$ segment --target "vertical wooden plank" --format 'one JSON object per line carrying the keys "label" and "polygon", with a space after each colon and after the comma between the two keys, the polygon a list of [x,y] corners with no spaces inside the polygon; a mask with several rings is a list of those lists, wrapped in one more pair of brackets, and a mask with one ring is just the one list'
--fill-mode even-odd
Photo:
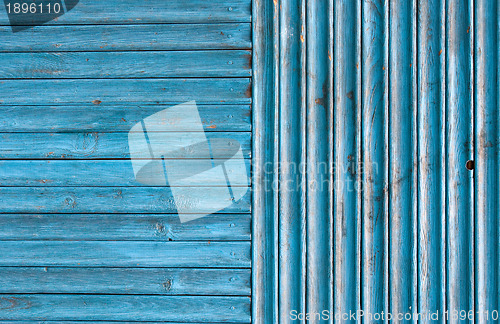
{"label": "vertical wooden plank", "polygon": [[[388,9],[387,2],[383,0],[373,1],[363,0],[362,13],[362,28],[363,32],[362,43],[362,132],[363,170],[362,229],[361,291],[362,301],[362,309],[367,313],[388,312],[387,275],[388,252],[386,238],[388,234],[387,229],[387,149],[387,94],[386,90],[387,82],[387,29]],[[362,323],[371,323],[365,317]]]}
{"label": "vertical wooden plank", "polygon": [[498,41],[498,25],[499,21],[497,1],[476,0],[475,19],[475,105],[475,180],[476,264],[476,287],[477,323],[488,323],[493,320],[491,316],[487,317],[488,312],[498,310],[499,304],[499,219],[500,214],[499,193],[499,159],[499,132],[498,125],[499,121],[498,80],[497,70],[492,67],[498,67],[498,50],[500,45]]}
{"label": "vertical wooden plank", "polygon": [[[473,29],[472,10],[472,0],[447,0],[447,38],[447,58],[446,131],[447,148],[446,153],[447,161],[446,166],[447,218],[447,308],[451,314],[456,311],[467,310],[474,310],[474,294],[473,207],[473,173],[466,168],[467,161],[472,160],[473,152],[473,121],[472,110],[473,104],[471,92],[472,88],[471,74]],[[449,323],[462,323],[473,322],[473,320],[460,321],[450,316]]]}
{"label": "vertical wooden plank", "polygon": [[280,157],[279,212],[279,256],[280,260],[279,279],[279,313],[280,321],[284,323],[290,321],[290,311],[304,312],[305,308],[305,194],[304,186],[305,166],[305,87],[305,30],[305,0],[281,0],[280,4],[280,47],[279,114]]}
{"label": "vertical wooden plank", "polygon": [[252,241],[252,322],[257,324],[278,323],[278,213],[277,194],[273,189],[277,182],[278,152],[278,144],[275,140],[275,134],[279,115],[277,111],[278,107],[277,85],[279,56],[278,21],[278,2],[271,0],[253,0],[252,6],[253,26],[253,129],[253,196],[252,208],[253,212]]}
{"label": "vertical wooden plank", "polygon": [[357,311],[360,307],[359,302],[360,283],[359,268],[360,247],[359,236],[360,215],[358,209],[358,195],[360,188],[358,177],[357,163],[360,159],[358,145],[360,126],[357,121],[360,114],[360,97],[358,91],[358,82],[360,78],[359,61],[359,40],[357,32],[360,22],[359,1],[345,0],[347,1],[335,1],[334,14],[334,84],[333,88],[334,102],[334,182],[334,240],[335,308],[335,314],[344,314]]}
{"label": "vertical wooden plank", "polygon": [[[446,195],[445,184],[445,135],[444,131],[445,109],[445,63],[446,51],[444,42],[445,38],[445,0],[419,0],[419,9],[418,26],[420,26],[418,36],[418,157],[418,233],[419,287],[418,311],[422,313],[438,312],[443,315],[445,309],[446,287],[446,238],[445,199]],[[445,323],[444,318],[440,317],[437,321],[432,321],[427,318],[422,319],[422,323]]]}
{"label": "vertical wooden plank", "polygon": [[[389,46],[391,50],[389,56],[389,169],[389,233],[390,238],[389,259],[389,284],[390,310],[392,314],[407,313],[413,313],[416,308],[416,267],[416,244],[414,236],[416,232],[416,212],[415,207],[416,197],[415,184],[416,132],[414,84],[415,70],[415,53],[414,42],[415,38],[414,1],[407,1],[391,0],[389,5],[390,9],[390,23]],[[416,320],[401,321],[395,318],[393,322],[416,322]]]}
{"label": "vertical wooden plank", "polygon": [[[321,313],[325,310],[333,312],[333,281],[331,269],[333,265],[332,228],[331,182],[330,161],[332,157],[332,142],[333,112],[331,92],[332,88],[331,81],[332,44],[330,40],[331,16],[332,1],[316,0],[307,1],[307,28],[306,32],[307,46],[307,187],[307,241],[306,294],[307,298],[306,312],[312,314]],[[313,315],[308,322],[313,323],[326,322]]]}

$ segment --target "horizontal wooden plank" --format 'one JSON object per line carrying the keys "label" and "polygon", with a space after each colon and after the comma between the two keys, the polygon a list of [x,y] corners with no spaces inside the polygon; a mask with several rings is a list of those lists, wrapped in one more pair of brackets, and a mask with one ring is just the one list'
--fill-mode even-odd
{"label": "horizontal wooden plank", "polygon": [[[116,106],[104,105],[84,104],[77,106],[0,106],[0,132],[120,132],[127,132],[136,124],[140,122],[145,118],[170,107],[171,106],[153,105],[129,106],[124,105]],[[198,111],[205,130],[209,132],[214,131],[251,131],[251,105],[226,105],[197,105]]]}
{"label": "horizontal wooden plank", "polygon": [[[142,23],[146,24],[157,23],[210,23],[233,22],[251,22],[251,0],[219,0],[215,1],[197,0],[149,0],[145,1],[127,0],[114,0],[110,1],[94,0],[81,1],[70,11],[56,20],[46,23],[51,25],[76,24],[121,24]],[[10,25],[6,15],[2,14],[0,20],[0,25]],[[19,20],[19,25],[32,25],[28,17],[24,20]]]}
{"label": "horizontal wooden plank", "polygon": [[192,296],[148,296],[84,295],[5,295],[0,297],[0,320],[67,320],[94,321],[107,320],[130,321],[179,321],[189,322],[193,321],[206,322],[250,322],[250,297]]}
{"label": "horizontal wooden plank", "polygon": [[[0,159],[116,159],[129,159],[128,133],[94,133],[0,133]],[[247,132],[226,133],[226,132],[206,133],[208,140],[216,138],[227,139],[227,142],[221,141],[215,141],[212,150],[217,151],[220,158],[231,158],[234,152],[233,145],[235,140],[241,144],[244,158],[250,158],[251,150],[251,133]],[[180,133],[173,136],[170,132],[159,145],[164,145],[173,149],[176,148],[177,155],[172,157],[181,159],[188,157],[193,158],[197,157],[197,152],[188,152],[184,150],[184,139],[189,140],[191,135],[187,133]],[[200,158],[206,158],[204,152],[200,152]]]}
{"label": "horizontal wooden plank", "polygon": [[103,25],[69,26],[40,26],[17,33],[13,33],[10,26],[0,26],[0,52],[55,52],[78,51],[134,51],[147,50],[151,51],[168,50],[198,50],[221,49],[251,49],[251,24],[247,23],[237,24],[172,24],[150,25]]}
{"label": "horizontal wooden plank", "polygon": [[250,296],[250,269],[188,269],[176,268],[172,269],[156,268],[68,268],[34,267],[21,268],[17,267],[0,267],[0,294],[25,294],[40,293],[61,294],[65,293],[76,294],[92,294],[177,295],[233,295]]}
{"label": "horizontal wooden plank", "polygon": [[229,240],[236,241],[251,239],[251,214],[213,214],[185,223],[181,223],[178,214],[138,214],[134,215],[128,214],[119,215],[113,214],[0,214],[0,241],[5,240],[83,240],[87,241],[104,240],[138,241],[142,240],[153,241],[170,241]]}
{"label": "horizontal wooden plank", "polygon": [[100,242],[96,241],[68,241],[64,242],[56,241],[0,241],[0,266],[11,267],[49,267],[53,266],[68,267],[139,267],[143,268],[152,267],[204,267],[215,268],[219,267],[250,268],[250,242],[151,242],[137,241],[133,242],[113,241]]}
{"label": "horizontal wooden plank", "polygon": [[[0,161],[0,186],[44,187],[67,186],[118,187],[128,187],[147,186],[136,180],[130,160],[70,160],[44,161],[38,160],[24,161],[12,160]],[[193,170],[196,166],[213,164],[225,166],[227,174],[231,176],[231,186],[249,186],[250,164],[248,160],[229,159],[229,160],[171,160],[166,167],[167,173],[172,167],[178,177],[184,178],[182,186],[202,186],[206,187],[227,186],[227,179],[217,174],[208,172],[198,173],[196,178],[191,178],[195,174]]]}
{"label": "horizontal wooden plank", "polygon": [[70,80],[6,80],[0,81],[0,105],[55,105],[95,103],[97,105],[104,103],[109,104],[177,104],[195,100],[199,104],[243,104],[251,102],[251,86],[250,79],[244,78],[219,78],[213,79],[205,78],[203,79],[106,79],[90,80],[86,79]]}
{"label": "horizontal wooden plank", "polygon": [[[0,187],[0,213],[177,213],[176,201],[169,187],[126,187],[114,188],[108,187],[104,188],[94,187],[90,188],[82,187],[63,187],[45,188],[23,187]],[[249,190],[243,198],[233,203],[227,193],[227,188],[211,187],[197,187],[195,188],[178,188],[184,191],[176,197],[178,202],[183,209],[184,213],[200,214],[209,213],[220,205],[221,199],[227,199],[228,207],[219,213],[250,213],[250,194]]]}
{"label": "horizontal wooden plank", "polygon": [[0,79],[47,78],[133,78],[198,77],[251,77],[251,52],[243,50],[227,50],[225,51],[208,51],[124,52],[73,52],[51,53],[0,53]]}

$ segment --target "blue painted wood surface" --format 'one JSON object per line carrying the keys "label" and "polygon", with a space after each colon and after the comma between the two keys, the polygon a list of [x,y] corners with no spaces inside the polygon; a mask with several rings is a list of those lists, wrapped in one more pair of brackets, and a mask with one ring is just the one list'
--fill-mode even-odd
{"label": "blue painted wood surface", "polygon": [[[13,186],[28,187],[55,187],[59,186],[68,187],[86,186],[99,187],[119,186],[128,187],[147,186],[136,181],[131,165],[130,160],[74,160],[64,161],[60,160],[52,161],[43,160],[35,161],[26,161],[11,160],[7,161],[0,161],[0,186],[9,187]],[[200,175],[194,179],[188,178],[194,174],[190,168],[185,168],[186,160],[170,160],[168,168],[173,168],[179,177],[186,178],[183,182],[183,186],[202,186],[227,187],[227,182],[226,178],[221,179],[211,173]],[[199,163],[214,163],[218,165],[224,163],[227,172],[234,180],[230,185],[238,187],[248,187],[249,182],[250,164],[242,160],[215,160],[200,160]],[[240,167],[241,163],[246,164],[246,169]]]}
{"label": "blue painted wood surface", "polygon": [[[63,52],[47,53],[43,52],[29,53],[0,53],[0,59],[3,63],[0,67],[0,78],[5,79],[46,78],[51,79],[70,78],[138,78],[181,77],[251,77],[251,51],[245,50],[214,50],[212,51],[154,51],[126,52]],[[128,64],[119,64],[126,61]]]}
{"label": "blue painted wood surface", "polygon": [[118,241],[3,241],[0,245],[1,256],[0,266],[22,267],[33,266],[48,267],[52,266],[75,267],[195,267],[250,268],[250,242],[157,242],[139,241],[130,242]]}
{"label": "blue painted wood surface", "polygon": [[[104,2],[100,0],[82,0],[77,5],[77,10],[73,10],[54,21],[48,22],[49,25],[56,25],[65,24],[72,25],[101,24],[140,24],[163,23],[208,23],[251,22],[251,2],[248,0],[219,0],[215,1],[195,0],[149,0],[145,1],[125,0],[114,0]],[[7,17],[2,15],[0,18],[0,25],[8,25]]]}
{"label": "blue painted wood surface", "polygon": [[[255,1],[254,18],[254,99],[254,159],[258,159],[254,173],[254,257],[253,322],[258,323],[404,323],[493,323],[500,307],[499,216],[500,161],[499,152],[500,5],[494,0],[468,1],[443,0],[431,1],[394,1],[390,0],[320,1],[281,0],[277,1]],[[289,164],[306,161],[306,187],[297,185],[295,191],[281,190],[287,183],[300,183],[302,166]],[[327,160],[329,166],[324,173],[314,171],[314,166]],[[332,181],[319,191],[315,181],[323,177]],[[348,311],[363,310],[366,316],[353,319]],[[273,192],[266,191],[266,182],[278,183]],[[290,310],[303,316],[293,321]],[[382,312],[397,317],[382,319]],[[428,317],[437,310],[438,319]],[[307,210],[305,225],[302,207]],[[302,122],[305,111],[306,134]]]}
{"label": "blue painted wood surface", "polygon": [[145,103],[164,104],[177,104],[194,100],[199,104],[250,104],[251,88],[250,79],[241,78],[225,79],[221,78],[209,79],[102,79],[92,80],[88,79],[62,80],[18,80],[0,81],[0,93],[9,94],[2,97],[1,105],[53,105],[90,103],[103,104],[136,104],[140,105]]}
{"label": "blue painted wood surface", "polygon": [[[44,321],[48,318],[58,321],[70,320],[74,318],[84,318],[88,321],[113,320],[134,322],[169,321],[221,322],[229,322],[244,323],[250,321],[250,297],[195,296],[138,296],[130,295],[126,296],[106,295],[54,295],[48,294],[36,295],[4,295],[0,300],[0,318],[7,320],[39,320]],[[199,310],[193,313],[193,309]]]}
{"label": "blue painted wood surface", "polygon": [[[0,7],[0,60],[4,63],[0,70],[0,317],[1,323],[92,322],[247,323],[251,321],[251,192],[219,213],[181,224],[170,188],[146,186],[135,181],[129,154],[128,131],[145,118],[172,105],[195,100],[208,138],[213,140],[211,150],[217,150],[219,160],[232,157],[236,140],[241,146],[247,173],[228,162],[226,172],[244,181],[250,172],[252,129],[252,17],[250,0],[221,0],[213,1],[187,0],[107,1],[83,0],[68,13],[46,24],[13,35],[4,10]],[[190,205],[188,212],[201,217],[226,191],[227,183],[208,175],[202,184],[185,182],[184,194],[195,195],[198,199]],[[172,164],[183,166],[187,158],[202,159],[208,158],[182,149],[181,141],[190,138],[189,134],[164,133],[165,141],[155,135],[156,144],[179,148]],[[249,182],[238,181],[233,185],[247,187]]]}
{"label": "blue painted wood surface", "polygon": [[9,26],[0,26],[0,37],[3,41],[0,45],[0,52],[52,52],[75,51],[129,51],[152,50],[196,50],[219,49],[251,49],[251,25],[247,23],[238,24],[153,24],[117,25],[46,26],[46,25],[34,28],[22,33],[13,34]]}
{"label": "blue painted wood surface", "polygon": [[[21,160],[32,159],[49,160],[56,159],[130,159],[130,154],[128,144],[128,133],[124,132],[91,133],[66,132],[62,133],[0,133],[0,159],[17,159]],[[221,158],[230,158],[234,152],[233,147],[235,139],[240,143],[245,158],[249,158],[251,153],[250,147],[251,133],[247,132],[206,132],[207,139],[220,138],[228,141],[215,141],[213,148],[218,150]],[[187,152],[178,141],[189,137],[188,133],[179,133],[158,140],[158,144],[179,148],[172,157],[181,159],[189,156],[193,158],[207,158],[205,153]],[[142,149],[136,149],[135,152],[142,153]]]}
{"label": "blue painted wood surface", "polygon": [[50,240],[55,241],[71,240],[76,241],[104,241],[108,240],[125,241],[249,241],[251,236],[251,214],[214,214],[207,217],[186,223],[180,223],[178,214],[46,214],[34,213],[32,214],[0,214],[0,241]]}
{"label": "blue painted wood surface", "polygon": [[[2,106],[0,117],[0,132],[5,133],[27,133],[34,132],[38,133],[71,132],[77,132],[83,130],[87,132],[127,132],[135,125],[145,118],[164,109],[169,106],[151,104],[141,105],[109,105],[102,103],[98,105],[91,103],[68,106]],[[198,105],[198,109],[203,126],[207,132],[220,132],[251,131],[251,105],[233,105],[217,104],[215,105]],[[190,126],[187,122],[182,125]],[[59,118],[52,118],[55,114]],[[37,118],[33,119],[35,113]]]}
{"label": "blue painted wood surface", "polygon": [[128,294],[137,295],[225,295],[250,296],[250,269],[218,269],[174,268],[91,268],[59,267],[0,267],[0,294],[9,294],[25,293],[34,294],[111,294],[124,295]]}

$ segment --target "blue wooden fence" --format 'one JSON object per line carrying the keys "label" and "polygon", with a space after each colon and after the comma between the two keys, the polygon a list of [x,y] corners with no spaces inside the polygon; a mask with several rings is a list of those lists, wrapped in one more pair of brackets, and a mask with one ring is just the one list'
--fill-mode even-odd
{"label": "blue wooden fence", "polygon": [[[388,317],[380,317],[381,313],[394,315],[392,322],[451,323],[497,323],[500,297],[499,182],[500,111],[499,106],[500,4],[494,0],[310,0],[254,1],[253,13],[254,65],[254,134],[253,319],[255,323],[327,322],[388,323]],[[350,317],[349,312],[364,311],[365,316]],[[269,183],[279,184],[270,190]]]}
{"label": "blue wooden fence", "polygon": [[[252,53],[250,0],[213,1],[177,0],[120,1],[82,0],[73,9],[56,20],[16,33],[12,32],[4,8],[0,9],[0,189],[0,321],[21,323],[46,322],[190,322],[251,322],[251,194],[219,213],[181,224],[169,188],[144,185],[135,180],[129,153],[128,131],[145,118],[172,105],[195,100],[208,138],[220,138],[211,149],[218,151],[218,158],[230,158],[232,140],[240,141],[248,168],[251,157],[251,68]],[[187,190],[207,204],[222,194],[227,183],[207,176],[204,187],[194,183]],[[174,164],[182,165],[186,158],[207,158],[179,150]],[[178,137],[178,142],[166,139],[162,144],[169,148],[179,146],[182,138]],[[193,205],[189,212],[195,214],[204,212]],[[243,181],[231,185],[248,186]]]}

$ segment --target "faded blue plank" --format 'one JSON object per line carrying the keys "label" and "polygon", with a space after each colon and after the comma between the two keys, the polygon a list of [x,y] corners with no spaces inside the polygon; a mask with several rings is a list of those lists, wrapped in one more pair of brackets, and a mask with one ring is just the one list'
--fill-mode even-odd
{"label": "faded blue plank", "polygon": [[[92,133],[0,133],[0,159],[120,159],[129,159],[128,133]],[[218,153],[220,158],[233,158],[234,150],[233,145],[235,140],[240,143],[245,159],[250,157],[251,133],[241,132],[235,133],[227,132],[206,133],[208,139],[220,138],[228,140],[215,141],[211,148]],[[173,137],[171,133],[155,144],[176,149],[176,155],[171,158],[207,158],[203,152],[187,152],[183,144],[190,137],[189,133],[178,133]],[[137,148],[136,153],[149,153],[147,152],[140,152]]]}
{"label": "faded blue plank", "polygon": [[[447,86],[446,99],[446,179],[447,207],[446,211],[447,229],[447,308],[451,311],[474,310],[474,245],[473,212],[474,208],[473,195],[473,173],[466,169],[466,162],[473,159],[473,125],[472,74],[473,33],[472,0],[448,0],[446,12],[447,17],[446,26],[446,73]],[[449,323],[474,323],[467,318],[463,321],[455,318],[450,318]]]}
{"label": "faded blue plank", "polygon": [[[417,309],[417,247],[416,243],[417,227],[416,203],[417,199],[416,184],[417,145],[416,114],[416,23],[416,1],[407,1],[391,0],[389,5],[390,9],[390,29],[389,46],[391,50],[389,57],[389,144],[388,148],[389,158],[389,195],[388,199],[389,221],[389,303],[390,311],[394,313],[405,313],[412,309]],[[403,322],[417,322],[407,320]]]}
{"label": "faded blue plank", "polygon": [[[0,212],[7,213],[145,213],[177,213],[176,203],[169,187],[124,187],[114,188],[110,187],[100,188],[77,187],[69,188],[62,187],[46,188],[20,187],[1,187],[0,192]],[[225,213],[250,213],[250,191],[239,201],[233,203],[227,192],[228,188],[210,187],[197,187],[195,188],[178,188],[179,193],[176,197],[186,213],[201,214],[211,211],[220,205],[222,199],[227,197],[229,206],[220,212]]]}
{"label": "faded blue plank", "polygon": [[53,320],[57,321],[70,320],[77,320],[85,322],[107,320],[144,322],[148,321],[217,322],[231,322],[250,323],[250,298],[246,297],[191,296],[131,296],[99,295],[4,295],[0,300],[0,320]]}
{"label": "faded blue plank", "polygon": [[[128,132],[135,125],[145,118],[170,107],[162,105],[145,105],[135,106],[96,104],[89,103],[76,106],[0,106],[0,132],[4,133],[15,132],[33,132],[42,133],[47,132],[51,133],[56,132]],[[196,105],[204,128],[206,132],[217,131],[251,131],[251,105]],[[187,122],[183,120],[183,125],[188,126]]]}
{"label": "faded blue plank", "polygon": [[198,241],[205,240],[222,241],[231,240],[236,241],[251,239],[251,214],[213,214],[185,223],[181,223],[178,214],[124,214],[120,215],[112,214],[0,214],[0,240],[60,240],[64,241],[81,240],[91,241],[95,240],[148,241]]}
{"label": "faded blue plank", "polygon": [[[306,301],[306,308],[309,313],[320,313],[324,310],[333,311],[334,294],[333,289],[333,275],[330,269],[334,263],[333,256],[333,240],[331,236],[333,229],[331,194],[332,187],[331,182],[332,175],[328,167],[331,163],[333,142],[332,138],[333,114],[331,74],[330,69],[324,68],[331,65],[333,47],[329,29],[331,17],[329,13],[333,6],[331,1],[317,0],[306,3],[306,18],[308,22],[306,32],[307,46],[306,53],[308,58],[306,67],[307,73],[306,83],[307,87],[307,124],[306,129],[307,179],[308,183],[306,213],[307,220]],[[319,323],[316,319],[311,319],[308,323]]]}
{"label": "faded blue plank", "polygon": [[250,254],[251,242],[138,242],[108,241],[104,242],[92,241],[72,241],[68,242],[48,241],[0,241],[0,266],[17,267],[29,267],[33,266],[48,267],[125,267],[129,268],[164,267],[221,267],[248,268],[251,264]]}
{"label": "faded blue plank", "polygon": [[279,176],[278,168],[279,148],[280,142],[276,140],[275,135],[279,128],[278,124],[279,108],[277,86],[277,82],[279,67],[279,22],[277,18],[279,7],[278,1],[265,0],[261,1],[253,1],[253,89],[253,117],[252,121],[253,131],[252,154],[254,158],[252,172],[253,194],[252,208],[253,212],[252,235],[252,321],[259,324],[278,323],[279,299],[278,279],[279,275],[278,243],[279,237],[278,227],[279,221],[277,198],[278,194],[277,190],[271,190],[273,184],[277,183]]}
{"label": "faded blue plank", "polygon": [[[362,53],[361,58],[362,80],[362,144],[363,186],[362,209],[361,307],[366,312],[373,313],[388,312],[388,301],[388,217],[387,213],[388,203],[388,175],[387,171],[388,155],[388,131],[387,127],[388,115],[388,94],[386,90],[388,83],[387,77],[388,61],[387,45],[388,7],[386,1],[374,1],[364,0],[362,4]],[[369,319],[364,318],[361,323],[370,323]]]}
{"label": "faded blue plank", "polygon": [[475,31],[476,35],[474,52],[475,56],[475,141],[475,189],[474,194],[475,200],[475,232],[476,242],[475,283],[476,323],[491,323],[494,318],[491,312],[500,308],[500,266],[499,262],[500,244],[499,237],[500,225],[499,220],[500,214],[499,165],[500,138],[499,127],[500,120],[499,111],[500,100],[499,93],[499,63],[500,33],[499,29],[500,19],[500,7],[497,1],[475,0],[475,11],[474,18],[476,22]]}
{"label": "faded blue plank", "polygon": [[126,294],[143,295],[250,295],[250,269],[195,269],[135,268],[74,268],[32,267],[24,268],[14,267],[0,267],[0,294],[37,294],[41,293],[58,294],[70,293],[75,294],[113,294],[122,295]]}
{"label": "faded blue plank", "polygon": [[[43,187],[72,186],[113,187],[121,186],[128,187],[146,186],[136,180],[132,168],[132,163],[128,160],[105,160],[91,161],[87,160],[45,161],[22,161],[14,160],[0,161],[0,186]],[[183,178],[183,186],[201,186],[227,187],[228,183],[225,177],[221,177],[214,173],[206,172],[197,175],[196,179],[190,178],[195,174],[192,167],[214,163],[218,165],[224,164],[226,171],[231,177],[231,186],[247,187],[249,184],[250,162],[241,160],[231,159],[229,160],[201,160],[197,163],[186,164],[186,160],[173,160],[168,162],[167,172],[171,167],[176,172],[176,176]],[[243,163],[247,168],[242,167]]]}
{"label": "faded blue plank", "polygon": [[360,209],[361,205],[359,199],[361,186],[360,182],[361,176],[359,169],[361,157],[358,146],[361,141],[361,95],[360,45],[361,39],[357,31],[361,25],[360,2],[349,0],[344,1],[334,1],[333,54],[333,93],[334,101],[333,152],[333,208],[334,230],[333,237],[335,258],[333,269],[335,277],[334,288],[334,296],[335,314],[343,314],[357,311],[360,307],[361,282],[360,273],[361,216]]}
{"label": "faded blue plank", "polygon": [[[419,154],[418,167],[418,258],[419,274],[418,286],[419,290],[418,311],[424,313],[430,313],[438,311],[444,314],[446,299],[446,223],[445,212],[446,208],[445,165],[445,89],[446,83],[445,70],[445,1],[441,0],[420,1],[418,17],[419,32],[418,37],[418,81],[418,150]],[[422,320],[423,323],[445,323],[445,319],[441,317],[438,321]]]}
{"label": "faded blue plank", "polygon": [[149,103],[160,104],[171,104],[195,101],[199,104],[242,104],[251,102],[251,86],[250,79],[244,78],[222,78],[210,79],[109,79],[89,80],[12,80],[0,81],[0,105],[51,105],[103,103],[108,104],[145,104]]}
{"label": "faded blue plank", "polygon": [[[110,1],[94,0],[81,0],[70,12],[47,24],[53,24],[61,25],[68,24],[72,25],[77,24],[135,24],[139,23],[143,24],[160,23],[209,23],[232,22],[251,22],[251,0],[218,0],[214,1],[196,0],[150,0],[146,1],[126,0],[114,0]],[[9,25],[3,6],[0,10],[0,25]],[[29,19],[23,24],[30,25]]]}
{"label": "faded blue plank", "polygon": [[[279,150],[279,188],[278,197],[279,219],[279,257],[281,261],[279,271],[279,318],[281,323],[288,323],[290,319],[290,312],[294,310],[299,311],[305,310],[306,278],[305,261],[306,245],[306,171],[305,167],[306,147],[306,74],[304,69],[306,60],[305,45],[305,0],[293,0],[291,1],[280,1],[279,24],[280,28],[279,41],[280,55],[279,86]],[[300,324],[305,320],[299,320]]]}
{"label": "faded blue plank", "polygon": [[251,51],[228,50],[226,51],[209,51],[123,52],[68,52],[46,53],[0,53],[0,60],[2,64],[0,68],[0,78],[7,79],[40,78],[114,78],[203,77],[251,77]]}
{"label": "faded blue plank", "polygon": [[249,23],[241,24],[196,24],[132,25],[128,26],[122,25],[58,26],[42,26],[18,33],[12,33],[10,26],[0,26],[0,52],[54,52],[77,51],[124,51],[153,50],[196,50],[219,49],[251,49],[251,28]]}

